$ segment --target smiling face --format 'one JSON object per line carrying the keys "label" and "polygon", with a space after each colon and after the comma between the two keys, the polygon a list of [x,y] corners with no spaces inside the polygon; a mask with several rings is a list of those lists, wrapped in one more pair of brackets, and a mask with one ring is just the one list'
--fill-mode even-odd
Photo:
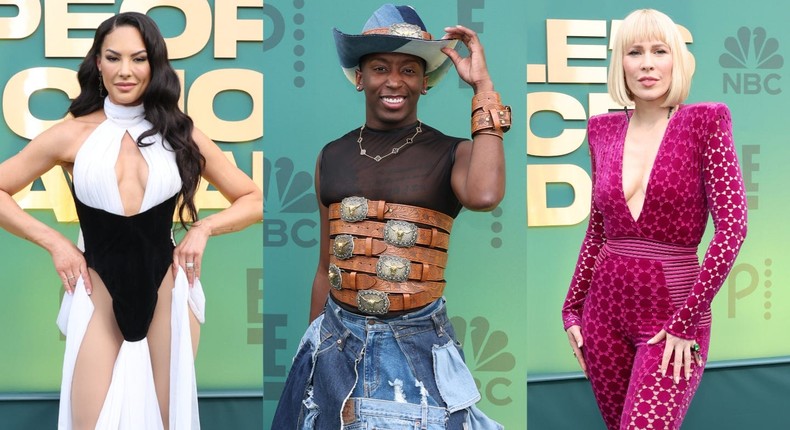
{"label": "smiling face", "polygon": [[147,51],[140,32],[132,26],[119,26],[106,35],[96,60],[98,69],[101,74],[103,85],[108,96],[113,103],[120,105],[132,106],[141,103],[143,95],[151,79],[151,70]]}
{"label": "smiling face", "polygon": [[635,42],[626,48],[622,60],[626,86],[631,93],[635,103],[657,101],[660,105],[666,99],[672,80],[673,57],[668,45],[656,40]]}
{"label": "smiling face", "polygon": [[357,85],[362,87],[365,93],[366,101],[366,124],[370,127],[376,129],[391,129],[403,127],[417,122],[417,103],[421,94],[427,91],[427,78],[424,73],[424,60],[411,55],[396,53],[380,53],[367,55],[360,62],[360,68],[357,72],[356,77]]}

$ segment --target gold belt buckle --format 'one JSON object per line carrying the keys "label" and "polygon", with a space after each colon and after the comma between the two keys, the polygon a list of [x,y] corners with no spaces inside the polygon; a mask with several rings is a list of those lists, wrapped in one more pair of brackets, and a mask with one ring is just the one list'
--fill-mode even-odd
{"label": "gold belt buckle", "polygon": [[346,234],[342,234],[336,236],[333,241],[333,247],[332,245],[333,255],[340,260],[345,260],[350,258],[353,256],[354,246],[354,240],[353,236]]}
{"label": "gold belt buckle", "polygon": [[385,224],[384,233],[384,241],[391,245],[399,247],[410,247],[415,245],[418,237],[418,229],[416,225],[410,222],[397,220],[390,220]]}
{"label": "gold belt buckle", "polygon": [[383,314],[387,313],[390,307],[390,302],[387,294],[384,292],[373,290],[365,290],[357,292],[357,303],[359,311],[369,314]]}
{"label": "gold belt buckle", "polygon": [[328,276],[329,284],[333,289],[338,290],[342,290],[342,282],[341,269],[336,265],[330,262],[328,270]]}
{"label": "gold belt buckle", "polygon": [[357,222],[363,220],[367,217],[368,209],[368,202],[367,198],[354,196],[352,197],[347,197],[342,200],[340,206],[340,215],[341,219],[347,222]]}
{"label": "gold belt buckle", "polygon": [[381,255],[376,265],[376,270],[377,276],[381,279],[393,282],[403,282],[407,280],[410,273],[411,265],[410,261],[402,257],[387,255]]}

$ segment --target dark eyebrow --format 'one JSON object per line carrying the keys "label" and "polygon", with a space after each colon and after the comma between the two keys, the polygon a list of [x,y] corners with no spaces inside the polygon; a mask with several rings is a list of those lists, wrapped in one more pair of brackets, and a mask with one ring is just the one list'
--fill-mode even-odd
{"label": "dark eyebrow", "polygon": [[[113,50],[114,49],[107,48],[106,51],[107,51],[115,55],[121,56],[119,55],[122,55],[118,52]],[[132,56],[135,56],[144,53],[146,53],[146,50],[144,49],[133,53],[132,52]]]}

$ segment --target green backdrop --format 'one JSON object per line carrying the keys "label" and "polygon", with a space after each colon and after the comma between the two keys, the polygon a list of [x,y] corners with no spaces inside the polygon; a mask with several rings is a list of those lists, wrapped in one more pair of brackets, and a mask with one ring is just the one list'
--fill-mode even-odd
{"label": "green backdrop", "polygon": [[[128,10],[147,10],[169,40],[183,36],[177,49],[168,40],[173,67],[184,75],[184,107],[195,120],[196,126],[213,138],[238,166],[262,187],[262,115],[261,74],[263,5],[262,0],[172,1],[80,1],[50,0],[46,2],[30,1],[0,1],[0,49],[5,59],[0,63],[0,81],[3,91],[3,120],[0,124],[0,161],[16,153],[29,141],[19,130],[18,112],[29,109],[35,119],[55,121],[63,117],[70,101],[64,89],[76,83],[76,70],[87,48],[69,48],[70,44],[90,43],[94,29],[107,15]],[[206,323],[202,328],[200,351],[196,360],[198,388],[202,393],[221,391],[260,395],[262,380],[262,224],[258,223],[243,232],[212,238],[205,253],[201,280],[207,297]],[[0,397],[36,398],[36,393],[59,391],[63,349],[65,344],[55,324],[62,290],[48,253],[41,249],[0,229],[0,266],[3,296],[0,302],[0,355]],[[46,206],[57,206],[66,211],[58,215],[51,209],[29,209],[30,214],[76,240],[79,226],[68,215],[70,197],[66,189],[56,190],[39,180],[32,184]],[[223,205],[216,191],[201,194],[202,217]],[[61,69],[64,77],[57,81],[39,70]],[[235,125],[234,130],[217,126],[216,119]],[[31,88],[37,89],[28,99],[18,96]],[[225,73],[238,78],[224,81],[216,75]],[[15,79],[27,74],[23,84]],[[227,32],[232,28],[239,30],[232,35]],[[238,43],[227,37],[238,36]]]}
{"label": "green backdrop", "polygon": [[[790,357],[790,343],[785,341],[790,324],[787,257],[780,247],[790,236],[790,225],[781,222],[789,208],[785,187],[790,171],[782,166],[790,153],[782,127],[790,102],[787,96],[784,59],[790,32],[785,24],[790,5],[764,0],[745,3],[734,1],[584,1],[428,0],[411,1],[434,35],[441,35],[443,26],[461,23],[480,32],[493,78],[505,102],[513,106],[514,129],[506,136],[508,194],[499,209],[491,213],[461,212],[454,230],[447,289],[449,312],[459,327],[479,327],[464,332],[466,357],[483,393],[482,409],[512,429],[526,428],[526,376],[543,380],[579,375],[561,326],[560,310],[586,225],[589,202],[589,160],[584,132],[588,115],[610,108],[604,85],[612,24],[637,7],[659,7],[686,29],[697,70],[688,102],[717,101],[728,103],[733,115],[734,133],[749,196],[749,234],[731,275],[712,305],[714,322],[710,361],[725,364],[746,360]],[[364,102],[340,71],[331,34],[333,26],[350,33],[357,32],[382,1],[278,1],[269,2],[264,9],[265,30],[264,57],[266,112],[265,119],[264,326],[264,429],[268,426],[299,339],[307,324],[309,294],[318,254],[318,221],[312,182],[316,156],[322,145],[364,122]],[[420,119],[450,134],[468,136],[467,120],[470,89],[460,85],[453,72],[420,102]],[[491,348],[490,360],[481,358],[486,346]]]}
{"label": "green backdrop", "polygon": [[[384,2],[355,0],[342,2],[285,0],[266,3],[265,14],[264,72],[266,76],[265,149],[264,294],[264,428],[268,428],[294,352],[308,322],[309,296],[318,256],[319,222],[312,185],[316,156],[324,144],[363,124],[365,107],[362,95],[347,81],[339,65],[331,31],[334,26],[347,33],[358,33],[373,11]],[[507,195],[497,210],[490,213],[461,212],[453,228],[447,275],[448,311],[462,340],[468,364],[479,385],[483,399],[479,407],[509,428],[524,428],[526,349],[524,325],[526,305],[524,262],[526,258],[524,216],[524,74],[526,29],[520,2],[424,0],[411,2],[434,37],[441,37],[445,26],[461,24],[478,31],[487,50],[489,69],[504,103],[512,105],[515,125],[505,138],[507,165]],[[461,84],[453,69],[444,80],[419,101],[419,119],[449,135],[468,137],[472,89]]]}
{"label": "green backdrop", "polygon": [[[531,2],[523,23],[527,27],[528,97],[529,127],[532,133],[527,138],[527,168],[566,165],[571,173],[580,170],[584,175],[563,177],[545,186],[539,176],[527,178],[527,189],[547,189],[546,201],[537,205],[556,208],[564,215],[578,198],[585,209],[589,203],[581,186],[577,190],[567,183],[583,183],[590,166],[584,130],[588,116],[607,107],[597,94],[606,94],[605,81],[600,80],[612,50],[608,47],[613,24],[635,8],[652,7],[662,10],[688,31],[689,47],[697,62],[689,102],[717,101],[726,103],[732,111],[734,136],[743,172],[749,205],[749,232],[732,272],[712,304],[713,322],[709,361],[710,375],[706,377],[690,409],[684,428],[699,429],[783,428],[788,412],[778,405],[790,396],[786,365],[790,362],[790,342],[786,342],[790,324],[787,252],[781,250],[790,235],[790,225],[783,221],[790,207],[786,189],[790,172],[784,165],[790,153],[784,131],[790,100],[787,95],[785,59],[790,33],[784,19],[790,12],[789,4],[762,0],[745,3],[737,1],[631,1],[604,0],[593,2]],[[604,428],[586,381],[582,377],[561,327],[560,311],[588,219],[541,224],[540,217],[527,217],[527,308],[529,428]],[[564,152],[559,135],[567,129],[581,145]],[[712,230],[711,225],[699,249],[703,254]],[[551,100],[558,100],[563,109],[549,108]],[[544,147],[556,150],[548,155],[539,153]],[[567,405],[573,404],[574,414],[567,414]],[[546,76],[540,76],[541,65],[546,65]],[[528,199],[528,212],[536,205]]]}
{"label": "green backdrop", "polygon": [[[790,292],[785,288],[788,278],[787,254],[781,247],[790,234],[790,225],[781,222],[790,208],[785,189],[790,177],[790,171],[783,166],[790,153],[783,128],[790,103],[784,81],[784,57],[790,34],[783,20],[790,11],[790,4],[761,1],[751,2],[746,15],[743,3],[734,1],[670,2],[638,2],[600,1],[596,2],[545,2],[539,13],[526,14],[528,64],[546,64],[553,44],[559,43],[547,37],[550,20],[582,20],[599,24],[600,34],[590,35],[574,29],[567,39],[568,44],[599,47],[602,53],[608,43],[612,21],[622,18],[636,7],[659,7],[690,32],[693,41],[688,45],[697,62],[689,102],[718,101],[727,103],[732,112],[734,136],[744,175],[749,203],[749,233],[734,268],[713,303],[713,330],[710,351],[710,361],[783,356],[790,355],[790,343],[777,340],[786,339],[790,321]],[[527,233],[528,258],[527,273],[529,360],[529,376],[542,373],[578,370],[561,327],[559,312],[587,223],[585,219],[576,225],[553,225],[529,227]],[[541,93],[557,93],[566,95],[577,101],[584,114],[590,111],[588,94],[606,93],[606,83],[553,81],[529,82],[527,86],[530,96]],[[566,121],[554,112],[538,112],[532,117],[531,130],[539,137],[555,137],[564,129],[584,129],[586,117]],[[528,166],[567,164],[578,166],[590,172],[586,141],[580,148],[566,155],[544,157],[528,156]],[[574,200],[573,190],[566,184],[551,184],[548,195],[549,205],[564,207]],[[603,71],[608,61],[576,54],[566,62],[573,67],[593,67]],[[541,111],[543,105],[528,105],[528,111]],[[707,246],[707,235],[700,247],[700,256]],[[545,330],[545,322],[551,323],[552,330]],[[528,152],[534,146],[527,139]],[[760,45],[761,34],[766,42]]]}

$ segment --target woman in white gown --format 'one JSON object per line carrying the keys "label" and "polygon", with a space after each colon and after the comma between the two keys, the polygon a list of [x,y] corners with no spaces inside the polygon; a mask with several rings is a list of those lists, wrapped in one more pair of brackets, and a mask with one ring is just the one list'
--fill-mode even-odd
{"label": "woman in white gown", "polygon": [[[165,43],[155,23],[145,15],[131,12],[116,15],[98,26],[92,47],[77,72],[81,91],[68,110],[72,117],[43,132],[16,155],[0,164],[0,227],[48,250],[67,293],[57,322],[67,336],[58,429],[199,429],[193,359],[196,352],[203,315],[203,298],[199,279],[202,254],[210,236],[239,230],[262,219],[262,193],[245,174],[232,165],[212,141],[192,125],[192,120],[177,108],[181,84],[168,61]],[[67,238],[23,211],[11,196],[58,164],[73,176],[73,193],[81,225],[83,247],[78,248]],[[215,186],[232,204],[226,209],[198,221],[194,197],[201,176]],[[177,247],[171,239],[173,210],[189,229]]]}

